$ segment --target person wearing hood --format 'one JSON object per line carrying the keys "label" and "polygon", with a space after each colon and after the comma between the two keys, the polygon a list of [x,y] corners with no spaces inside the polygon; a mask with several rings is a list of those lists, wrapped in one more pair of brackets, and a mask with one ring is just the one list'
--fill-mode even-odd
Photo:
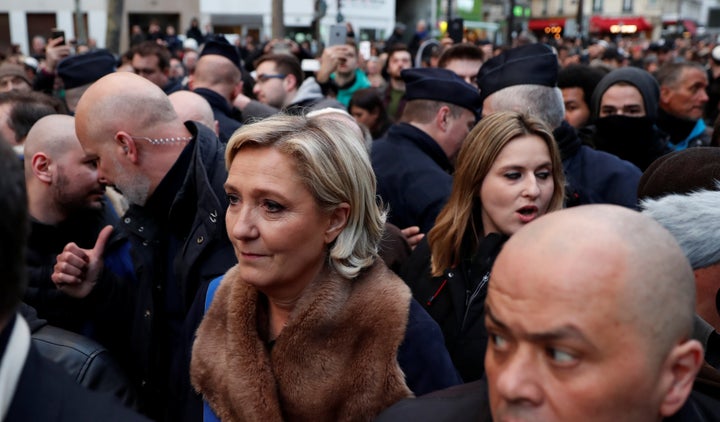
{"label": "person wearing hood", "polygon": [[593,93],[592,100],[592,115],[595,125],[591,129],[590,141],[599,150],[608,152],[633,163],[642,170],[646,169],[655,159],[672,151],[667,143],[667,136],[655,126],[658,114],[658,105],[660,92],[658,84],[651,74],[641,69],[632,67],[624,67],[611,72],[599,82]]}

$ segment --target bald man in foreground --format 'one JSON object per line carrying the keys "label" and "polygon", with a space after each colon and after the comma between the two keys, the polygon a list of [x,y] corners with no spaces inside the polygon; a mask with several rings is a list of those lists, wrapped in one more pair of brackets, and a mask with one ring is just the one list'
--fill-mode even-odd
{"label": "bald man in foreground", "polygon": [[692,338],[695,288],[692,271],[682,251],[670,234],[651,218],[621,207],[609,205],[588,205],[551,213],[524,227],[506,243],[493,268],[486,303],[486,324],[490,338],[485,363],[487,379],[422,398],[400,402],[378,420],[485,420],[504,421],[711,421],[720,418],[718,403],[705,395],[691,391],[703,357],[702,345]]}
{"label": "bald man in foreground", "polygon": [[75,121],[72,116],[54,114],[42,118],[29,130],[24,149],[24,168],[31,227],[26,258],[28,271],[28,286],[24,300],[38,310],[39,316],[54,325],[76,332],[81,332],[88,317],[88,310],[78,301],[59,291],[52,282],[51,276],[57,257],[68,243],[73,242],[85,248],[91,248],[104,226],[116,224],[118,218],[105,197],[105,185],[98,178],[96,160],[85,153],[75,133]]}
{"label": "bald man in foreground", "polygon": [[[115,306],[129,297],[129,315],[117,319],[127,322],[126,350],[119,351],[129,359],[130,370],[141,397],[141,410],[156,420],[200,420],[202,411],[201,400],[191,389],[189,379],[189,360],[193,336],[203,314],[207,284],[237,262],[224,225],[227,200],[223,185],[227,176],[224,164],[224,149],[214,133],[202,124],[190,121],[183,123],[160,87],[139,76],[125,71],[105,76],[90,87],[80,99],[76,112],[75,130],[87,156],[98,161],[98,176],[123,193],[131,205],[115,229],[126,234],[129,240],[129,255],[134,269],[129,280],[100,279],[109,273],[102,271],[105,240],[102,235],[90,250],[68,245],[58,259],[52,279],[60,290],[79,298],[87,297],[91,292],[106,293],[109,306]],[[114,289],[106,288],[115,280]]]}

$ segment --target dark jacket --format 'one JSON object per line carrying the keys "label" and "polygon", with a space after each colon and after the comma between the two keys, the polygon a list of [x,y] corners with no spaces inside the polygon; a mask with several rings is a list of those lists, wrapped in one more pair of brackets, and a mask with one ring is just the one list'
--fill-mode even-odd
{"label": "dark jacket", "polygon": [[[92,311],[88,305],[88,302],[71,298],[58,290],[51,279],[57,256],[69,242],[73,242],[82,248],[88,249],[93,247],[102,228],[108,225],[115,225],[119,219],[109,202],[105,199],[101,210],[80,211],[63,222],[55,225],[44,224],[32,218],[26,252],[28,284],[24,297],[25,302],[37,310],[39,317],[47,320],[52,325],[86,335],[90,335],[89,323]],[[108,244],[109,249],[121,239],[117,236],[112,236]]]}
{"label": "dark jacket", "polygon": [[29,325],[33,345],[44,358],[61,366],[80,385],[90,390],[115,395],[125,406],[137,408],[137,397],[127,377],[114,360],[107,349],[94,341],[78,334],[48,325],[47,321],[38,318],[35,310],[25,304],[21,304],[20,313]]}
{"label": "dark jacket", "polygon": [[166,95],[169,95],[175,92],[182,90],[183,88],[181,79],[169,79],[165,86],[163,87],[162,88]]}
{"label": "dark jacket", "polygon": [[491,422],[492,418],[489,404],[486,378],[484,377],[480,380],[452,387],[415,398],[404,399],[382,412],[375,421],[380,422],[410,421],[415,422],[439,422],[443,421],[454,422]]}
{"label": "dark jacket", "polygon": [[[88,390],[80,385],[58,366],[42,357],[35,346],[31,344],[7,413],[3,421],[8,422],[42,421],[75,422],[89,421],[118,422],[146,421],[147,419],[122,406],[113,395]],[[5,353],[4,346],[0,350],[0,357]]]}
{"label": "dark jacket", "polygon": [[389,221],[400,229],[418,225],[425,234],[433,227],[436,218],[451,193],[453,166],[439,145],[425,132],[407,123],[399,123],[391,126],[385,136],[373,143],[371,154],[372,165],[377,178],[378,192],[384,203],[389,206]]}
{"label": "dark jacket", "polygon": [[[416,398],[405,399],[397,403],[380,414],[376,422],[408,421],[419,422],[491,422],[492,418],[488,397],[488,389],[487,382],[484,377],[482,380],[449,388]],[[720,420],[720,402],[697,391],[693,391],[685,403],[678,412],[663,421],[674,422],[708,422]]]}
{"label": "dark jacket", "polygon": [[414,297],[438,324],[442,330],[447,348],[455,366],[465,382],[473,381],[481,378],[484,373],[484,357],[488,338],[484,323],[484,305],[491,268],[507,237],[493,233],[482,240],[474,257],[470,252],[466,253],[458,266],[446,269],[440,277],[432,277],[430,271],[430,259],[431,255],[429,245],[425,239],[418,245],[403,269],[402,276],[411,289]]}
{"label": "dark jacket", "polygon": [[218,121],[219,129],[219,138],[222,143],[226,144],[232,135],[243,124],[237,119],[238,114],[223,96],[212,90],[205,88],[198,88],[193,91],[207,100],[213,110],[214,119]]}
{"label": "dark jacket", "polygon": [[127,354],[131,359],[132,374],[139,387],[142,409],[155,419],[180,420],[198,420],[201,413],[201,400],[191,389],[189,379],[189,362],[193,336],[203,316],[205,294],[208,283],[237,262],[225,228],[225,215],[227,201],[223,186],[227,176],[224,164],[224,148],[217,138],[208,128],[193,122],[186,122],[193,138],[144,207],[132,205],[120,221],[119,229],[127,233],[130,245],[129,250],[136,276],[134,280],[125,280],[123,285],[132,289],[132,294],[124,296],[132,301],[128,318],[131,323]]}
{"label": "dark jacket", "polygon": [[624,206],[630,208],[636,208],[638,184],[642,173],[636,166],[611,154],[593,149],[582,143],[575,129],[563,120],[562,125],[554,130],[553,134],[560,147],[564,172],[566,179],[566,206],[570,206],[597,203],[606,203]]}

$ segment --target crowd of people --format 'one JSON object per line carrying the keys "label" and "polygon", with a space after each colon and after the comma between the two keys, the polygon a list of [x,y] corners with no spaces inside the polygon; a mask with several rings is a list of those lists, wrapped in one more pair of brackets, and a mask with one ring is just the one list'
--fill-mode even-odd
{"label": "crowd of people", "polygon": [[365,58],[349,23],[346,42],[320,49],[290,40],[230,42],[194,21],[183,38],[171,27],[133,28],[131,48],[122,55],[96,48],[76,49],[62,37],[48,40],[32,55],[9,55],[0,66],[0,264],[0,420],[48,420],[265,421],[270,420],[491,421],[517,420],[720,421],[720,231],[712,223],[720,212],[720,46],[683,39],[660,44],[634,39],[561,40],[548,43],[519,38],[511,49],[472,39],[457,44],[445,38],[424,52],[418,47],[429,35],[423,21],[409,38],[401,24]]}

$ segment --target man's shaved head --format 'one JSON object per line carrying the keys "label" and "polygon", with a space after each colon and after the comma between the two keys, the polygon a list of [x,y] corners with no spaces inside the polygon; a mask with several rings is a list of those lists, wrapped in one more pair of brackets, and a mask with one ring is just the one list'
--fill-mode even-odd
{"label": "man's shaved head", "polygon": [[242,75],[239,69],[228,59],[220,55],[212,54],[202,56],[198,61],[191,77],[191,87],[193,90],[199,88],[207,88],[217,92],[227,98],[234,98],[237,85],[242,81]]}
{"label": "man's shaved head", "polygon": [[177,115],[166,95],[159,87],[141,76],[128,72],[118,72],[107,75],[91,85],[81,98],[76,109],[76,130],[81,143],[102,141],[109,142],[117,130],[125,130],[134,135],[146,135],[147,128],[151,128],[177,119]]}
{"label": "man's shaved head", "polygon": [[72,116],[56,114],[52,114],[42,118],[35,123],[29,132],[26,139],[24,149],[24,160],[27,173],[33,155],[38,152],[43,151],[54,157],[58,157],[74,148],[77,149],[81,148],[75,132],[75,120]]}
{"label": "man's shaved head", "polygon": [[168,97],[178,115],[182,121],[186,121],[190,120],[199,122],[216,132],[216,126],[212,108],[205,98],[193,92],[181,90],[170,94]]}
{"label": "man's shaved head", "polygon": [[[592,291],[604,286],[597,286],[596,280],[604,280],[608,283],[615,283],[622,296],[618,297],[620,309],[627,313],[623,319],[629,322],[639,323],[639,333],[646,333],[660,350],[665,350],[681,337],[691,334],[694,303],[694,279],[691,267],[673,236],[653,219],[621,207],[601,205],[569,208],[556,216],[551,216],[512,237],[504,247],[497,261],[525,259],[529,256],[543,257],[551,264],[552,272],[565,271],[577,275],[573,277],[550,277],[545,280],[548,289],[568,287]],[[571,282],[577,286],[567,286]]]}
{"label": "man's shaved head", "polygon": [[97,210],[102,208],[105,188],[99,179],[97,173],[96,161],[86,155],[75,133],[75,119],[71,116],[55,114],[44,117],[34,124],[27,136],[24,151],[24,161],[26,185],[28,196],[30,214],[37,220],[46,224],[56,224],[65,220],[77,212],[92,209]]}
{"label": "man's shaved head", "polygon": [[587,205],[547,214],[514,234],[504,246],[493,267],[486,303],[486,323],[490,340],[485,360],[494,419],[545,420],[656,421],[675,413],[686,399],[702,360],[702,345],[690,338],[693,326],[695,291],[693,274],[687,259],[671,234],[649,217],[623,207],[608,205]]}

